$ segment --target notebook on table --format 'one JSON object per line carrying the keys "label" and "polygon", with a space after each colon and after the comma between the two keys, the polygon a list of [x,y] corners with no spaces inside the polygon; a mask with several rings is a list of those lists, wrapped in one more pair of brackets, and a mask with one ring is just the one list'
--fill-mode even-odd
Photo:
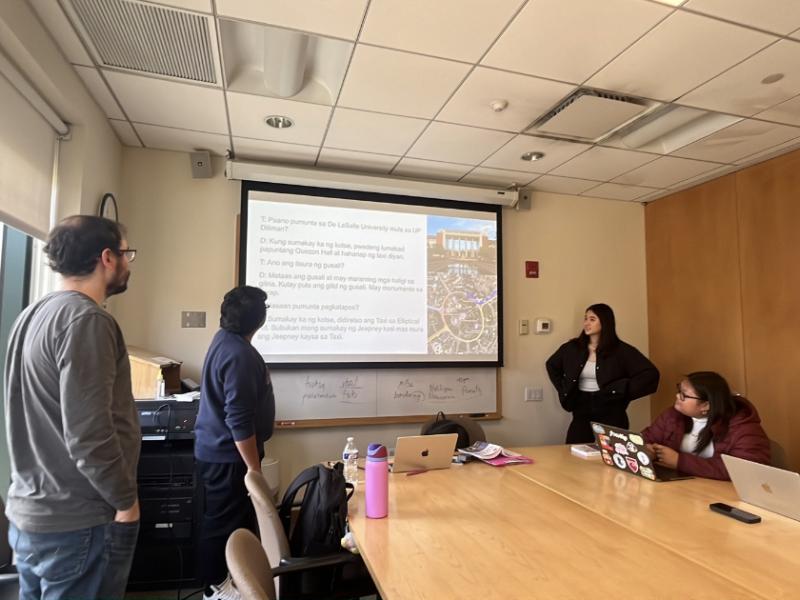
{"label": "notebook on table", "polygon": [[429,470],[450,468],[458,437],[457,432],[447,434],[440,434],[397,437],[394,459],[390,467],[391,471],[395,473],[423,470]]}
{"label": "notebook on table", "polygon": [[800,520],[800,474],[793,472],[727,455],[722,455],[722,459],[738,495],[742,501],[760,507],[796,520]]}
{"label": "notebook on table", "polygon": [[613,426],[592,422],[591,426],[594,433],[596,442],[600,448],[601,458],[606,465],[653,481],[668,481],[693,478],[691,476],[673,469],[656,464],[655,456],[646,446],[643,438],[640,433]]}

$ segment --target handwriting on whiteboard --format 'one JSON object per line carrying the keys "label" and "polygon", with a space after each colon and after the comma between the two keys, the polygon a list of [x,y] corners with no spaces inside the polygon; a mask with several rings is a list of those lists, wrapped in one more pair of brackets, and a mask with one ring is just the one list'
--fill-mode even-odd
{"label": "handwriting on whiteboard", "polygon": [[337,401],[343,404],[356,404],[363,403],[361,396],[364,386],[359,375],[343,377],[340,381],[332,383],[321,378],[313,376],[306,376],[302,385],[302,402],[320,400],[326,400]]}
{"label": "handwriting on whiteboard", "polygon": [[458,401],[464,398],[481,397],[483,393],[480,385],[467,376],[457,376],[454,383],[430,383],[421,385],[409,378],[403,378],[397,384],[393,392],[393,400],[412,400],[420,403],[426,401],[444,403]]}

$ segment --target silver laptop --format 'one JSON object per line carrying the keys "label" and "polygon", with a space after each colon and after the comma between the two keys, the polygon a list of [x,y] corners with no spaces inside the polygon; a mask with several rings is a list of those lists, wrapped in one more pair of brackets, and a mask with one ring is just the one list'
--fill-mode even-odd
{"label": "silver laptop", "polygon": [[447,434],[441,434],[397,437],[394,460],[390,470],[395,473],[450,468],[458,437],[457,432]]}
{"label": "silver laptop", "polygon": [[793,519],[800,520],[800,474],[727,455],[721,455],[737,493],[742,501],[775,512]]}

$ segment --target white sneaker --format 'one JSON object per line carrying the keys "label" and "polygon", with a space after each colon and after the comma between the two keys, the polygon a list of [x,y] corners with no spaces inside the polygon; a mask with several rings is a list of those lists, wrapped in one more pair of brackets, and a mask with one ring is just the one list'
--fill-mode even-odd
{"label": "white sneaker", "polygon": [[241,598],[240,594],[236,588],[229,574],[222,583],[218,585],[210,585],[211,594],[204,592],[203,598],[207,600],[240,600]]}

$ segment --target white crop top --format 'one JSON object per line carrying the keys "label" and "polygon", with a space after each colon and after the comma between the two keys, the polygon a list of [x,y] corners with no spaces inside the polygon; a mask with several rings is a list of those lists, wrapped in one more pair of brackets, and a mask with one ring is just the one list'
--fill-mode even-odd
{"label": "white crop top", "polygon": [[584,392],[595,392],[599,391],[599,387],[596,376],[596,362],[592,362],[587,360],[579,376],[578,389]]}

